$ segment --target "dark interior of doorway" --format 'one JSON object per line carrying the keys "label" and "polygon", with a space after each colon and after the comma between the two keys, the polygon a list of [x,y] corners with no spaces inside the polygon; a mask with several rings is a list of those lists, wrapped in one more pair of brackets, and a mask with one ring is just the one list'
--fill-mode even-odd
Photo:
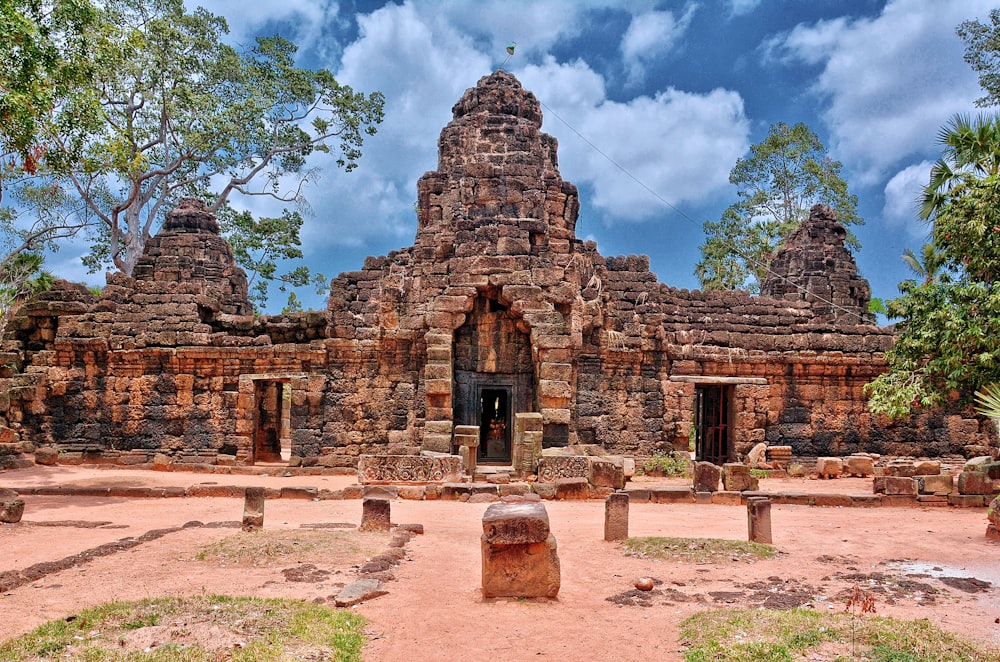
{"label": "dark interior of doorway", "polygon": [[695,459],[720,465],[730,460],[731,412],[731,387],[723,385],[702,385],[695,388],[694,426],[695,432]]}
{"label": "dark interior of doorway", "polygon": [[479,402],[480,412],[480,435],[479,460],[486,462],[511,462],[511,389],[507,387],[481,388]]}
{"label": "dark interior of doorway", "polygon": [[282,449],[281,444],[283,435],[283,413],[285,409],[285,394],[284,383],[279,381],[261,380],[255,382],[256,418],[254,432],[254,453],[253,462],[258,463],[277,463],[282,461]]}

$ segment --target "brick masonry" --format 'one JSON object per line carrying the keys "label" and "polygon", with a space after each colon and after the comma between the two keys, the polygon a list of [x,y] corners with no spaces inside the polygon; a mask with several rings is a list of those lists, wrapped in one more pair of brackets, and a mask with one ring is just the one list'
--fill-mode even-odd
{"label": "brick masonry", "polygon": [[[868,311],[869,289],[844,245],[845,232],[830,209],[818,206],[773,262],[776,276],[764,284],[762,293],[685,291],[658,282],[645,256],[603,257],[594,243],[576,239],[579,191],[559,175],[556,139],[541,132],[541,105],[512,75],[498,70],[465,92],[440,136],[438,166],[417,181],[417,230],[413,246],[366,260],[360,269],[333,278],[326,311],[267,317],[252,316],[245,277],[202,202],[184,200],[149,244],[132,277],[112,274],[100,297],[65,281],[23,306],[6,330],[0,374],[0,445],[53,446],[63,457],[133,463],[251,464],[275,456],[281,438],[300,466],[355,467],[360,455],[414,455],[422,450],[457,454],[452,432],[457,425],[480,426],[484,434],[510,435],[516,412],[540,415],[542,448],[590,444],[609,454],[642,456],[689,446],[696,395],[707,388],[727,391],[727,460],[741,459],[757,442],[792,446],[794,456],[844,456],[861,450],[889,455],[983,455],[993,439],[991,426],[967,411],[928,412],[894,424],[868,413],[862,387],[884,369],[883,353],[893,345],[892,329],[876,327]],[[484,422],[487,398],[511,415]],[[509,456],[486,436],[476,452]]]}

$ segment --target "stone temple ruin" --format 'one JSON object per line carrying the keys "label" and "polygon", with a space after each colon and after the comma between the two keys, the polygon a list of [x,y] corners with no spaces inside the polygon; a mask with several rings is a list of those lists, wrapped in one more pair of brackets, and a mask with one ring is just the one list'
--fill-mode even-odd
{"label": "stone temple ruin", "polygon": [[695,446],[697,458],[719,463],[742,458],[758,442],[790,446],[795,457],[840,456],[862,451],[894,455],[985,455],[993,430],[969,412],[929,412],[896,424],[868,413],[862,387],[884,369],[883,354],[894,342],[891,329],[877,327],[868,311],[869,288],[844,245],[845,232],[829,208],[817,207],[774,260],[773,273],[761,293],[685,291],[660,283],[643,256],[603,257],[594,242],[577,240],[578,190],[559,176],[556,139],[542,132],[540,104],[512,75],[499,70],[465,92],[439,138],[439,166],[418,180],[417,231],[413,246],[366,260],[362,268],[334,278],[326,311],[263,317],[252,316],[245,277],[203,203],[188,199],[170,213],[131,276],[111,274],[99,299],[82,287],[63,282],[24,306],[5,332],[0,380],[0,443],[57,449],[63,462],[99,461],[123,464],[250,464],[280,461],[294,466],[357,467],[362,456],[375,456],[364,470],[430,481],[456,471],[459,446],[469,462],[510,465],[517,475],[535,473],[546,450],[574,446],[572,453],[639,456]]}

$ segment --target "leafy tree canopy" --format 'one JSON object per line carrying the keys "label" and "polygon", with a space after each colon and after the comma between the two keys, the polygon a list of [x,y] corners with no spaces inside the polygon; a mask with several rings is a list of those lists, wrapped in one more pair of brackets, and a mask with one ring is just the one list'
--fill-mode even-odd
{"label": "leafy tree canopy", "polygon": [[[763,142],[753,145],[749,157],[739,159],[730,174],[729,181],[737,187],[738,201],[725,210],[719,222],[705,222],[706,240],[701,247],[702,259],[695,268],[703,289],[745,289],[756,292],[765,279],[773,255],[807,217],[811,206],[820,203],[836,208],[839,221],[847,226],[864,223],[857,213],[857,198],[849,193],[847,184],[840,175],[841,163],[830,159],[818,137],[804,124],[788,125],[780,123],[772,126]],[[860,247],[856,237],[849,232],[848,245],[854,248]]]}
{"label": "leafy tree canopy", "polygon": [[933,259],[936,277],[924,276],[922,282],[911,279],[900,284],[901,296],[887,303],[888,316],[900,319],[898,340],[886,357],[890,369],[868,386],[870,410],[894,417],[904,416],[915,408],[940,405],[957,394],[966,398],[987,384],[1000,381],[1000,347],[996,342],[1000,329],[1000,174],[990,163],[1000,150],[1000,127],[996,118],[980,117],[976,121],[956,117],[941,136],[945,157],[935,166],[924,194],[923,216],[933,223]]}
{"label": "leafy tree canopy", "polygon": [[[80,95],[94,98],[100,109],[96,128],[72,123],[72,103],[57,104],[38,120],[51,145],[47,154],[58,153],[68,167],[50,168],[19,177],[16,191],[19,207],[39,217],[57,218],[67,225],[84,224],[92,228],[93,250],[85,261],[93,271],[111,264],[130,274],[146,243],[166,213],[184,196],[198,196],[210,201],[210,210],[224,217],[232,194],[267,196],[304,207],[303,186],[318,175],[307,163],[313,152],[335,152],[337,164],[349,172],[357,166],[365,136],[373,135],[382,117],[384,99],[380,93],[363,94],[337,82],[329,71],[295,67],[296,45],[280,37],[258,38],[254,48],[242,53],[222,42],[228,30],[225,19],[201,8],[186,13],[182,0],[103,0],[98,11],[98,26],[112,36],[90,55],[95,80]],[[298,238],[295,232],[264,232],[261,236],[277,242]],[[275,245],[276,256],[290,247]],[[259,222],[269,227],[272,219]]]}

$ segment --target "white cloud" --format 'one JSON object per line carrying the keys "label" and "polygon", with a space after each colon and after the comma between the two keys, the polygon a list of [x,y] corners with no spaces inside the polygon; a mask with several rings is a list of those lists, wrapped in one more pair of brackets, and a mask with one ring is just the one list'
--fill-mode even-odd
{"label": "white cloud", "polygon": [[[282,24],[286,29],[283,35],[297,44],[302,52],[314,49],[321,52],[330,48],[331,44],[325,43],[331,25],[344,20],[339,17],[339,3],[335,0],[256,0],[251,10],[246,0],[184,0],[189,12],[200,6],[214,14],[224,16],[230,29],[230,36],[235,43],[249,46],[253,46],[253,36],[263,27],[269,24]],[[286,33],[290,27],[293,33]]]}
{"label": "white cloud", "polygon": [[744,15],[750,13],[760,5],[761,0],[729,0],[731,13],[736,16]]}
{"label": "white cloud", "polygon": [[963,46],[954,29],[963,20],[986,14],[993,0],[891,0],[876,18],[849,19],[843,18],[799,26],[769,44],[771,55],[822,67],[811,89],[828,104],[822,116],[832,136],[828,146],[862,184],[873,184],[903,160],[933,152],[935,132],[955,113],[969,110],[979,93],[975,77],[963,60]]}
{"label": "white cloud", "polygon": [[895,174],[886,184],[884,188],[885,203],[883,209],[883,219],[889,227],[902,229],[915,238],[927,236],[928,225],[919,219],[919,201],[923,188],[927,184],[930,170],[933,164],[928,160],[907,167]]}
{"label": "white cloud", "polygon": [[[741,97],[735,92],[718,89],[705,94],[688,93],[671,88],[652,96],[641,96],[622,103],[605,98],[603,79],[580,61],[560,65],[550,58],[539,66],[527,66],[519,76],[526,88],[533,91],[546,108],[545,130],[558,137],[562,177],[577,184],[590,184],[595,193],[589,202],[605,211],[610,219],[621,221],[637,220],[665,210],[661,198],[673,206],[687,202],[703,202],[728,185],[728,168],[718,164],[731,164],[747,150],[749,129]],[[555,118],[556,114],[572,128]]]}
{"label": "white cloud", "polygon": [[634,15],[620,45],[629,82],[633,84],[641,81],[645,74],[645,64],[673,50],[689,26],[697,5],[689,5],[682,16],[678,18],[670,11],[650,11]]}

